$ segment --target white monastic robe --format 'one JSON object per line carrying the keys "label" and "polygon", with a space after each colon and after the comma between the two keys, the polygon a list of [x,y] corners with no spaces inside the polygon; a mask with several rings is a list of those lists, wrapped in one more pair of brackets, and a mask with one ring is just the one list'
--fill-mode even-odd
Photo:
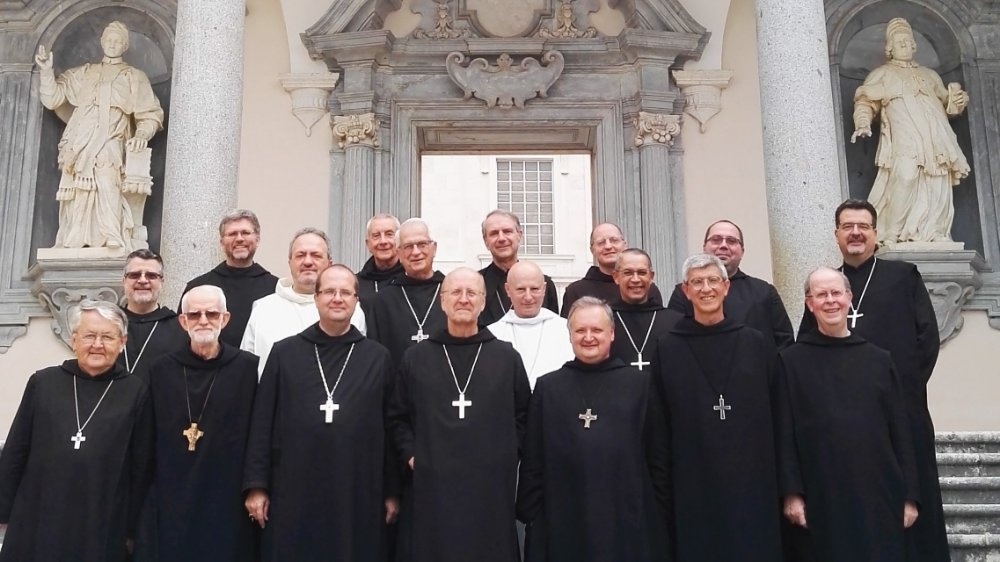
{"label": "white monastic robe", "polygon": [[511,343],[521,356],[532,390],[538,377],[561,368],[564,363],[574,359],[569,333],[567,321],[555,313],[542,307],[536,317],[526,318],[518,317],[512,308],[502,318],[487,327],[497,339]]}

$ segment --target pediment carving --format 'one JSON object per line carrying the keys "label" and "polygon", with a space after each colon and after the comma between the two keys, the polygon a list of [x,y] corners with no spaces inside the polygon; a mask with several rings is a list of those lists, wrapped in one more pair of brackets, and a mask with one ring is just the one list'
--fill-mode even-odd
{"label": "pediment carving", "polygon": [[489,108],[496,107],[507,109],[514,107],[523,108],[526,101],[536,97],[546,97],[549,88],[559,79],[564,67],[564,59],[562,54],[557,51],[548,51],[541,56],[544,65],[536,58],[524,57],[519,65],[514,66],[512,57],[505,53],[498,57],[496,65],[492,65],[484,58],[477,58],[465,63],[469,60],[463,53],[451,52],[446,59],[446,68],[453,81],[463,89],[465,101],[473,97],[484,101]]}

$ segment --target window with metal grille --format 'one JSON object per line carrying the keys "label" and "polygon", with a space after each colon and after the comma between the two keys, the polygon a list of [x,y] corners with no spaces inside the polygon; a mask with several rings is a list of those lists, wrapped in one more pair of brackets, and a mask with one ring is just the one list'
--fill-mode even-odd
{"label": "window with metal grille", "polygon": [[523,228],[523,235],[520,253],[528,255],[541,255],[554,254],[553,217],[553,161],[549,159],[497,159],[497,207],[517,215]]}

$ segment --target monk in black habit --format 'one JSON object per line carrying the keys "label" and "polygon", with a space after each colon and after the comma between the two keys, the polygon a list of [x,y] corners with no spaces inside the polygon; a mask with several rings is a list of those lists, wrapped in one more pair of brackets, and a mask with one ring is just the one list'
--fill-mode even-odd
{"label": "monk in black habit", "polygon": [[[505,290],[505,285],[510,268],[518,261],[518,253],[523,233],[523,229],[517,216],[507,211],[497,209],[489,213],[482,224],[483,240],[492,257],[491,264],[478,271],[484,278],[486,290],[486,304],[479,320],[481,326],[489,326],[502,318],[511,309],[511,301]],[[548,275],[544,276],[545,292],[542,306],[558,314],[558,294],[553,280]]]}
{"label": "monk in black habit", "polygon": [[[794,333],[785,307],[775,287],[766,281],[746,274],[740,268],[745,249],[742,231],[739,226],[729,220],[719,220],[709,226],[704,236],[703,251],[719,258],[726,267],[730,285],[724,304],[726,317],[756,329],[773,340],[773,344],[780,350],[794,343]],[[677,284],[670,298],[668,307],[690,317],[693,313],[691,304],[683,292],[682,284]]]}
{"label": "monk in black habit", "polygon": [[385,346],[390,352],[394,364],[398,364],[406,350],[410,347],[429,338],[430,334],[443,329],[445,325],[445,318],[440,306],[440,292],[444,274],[434,270],[433,263],[437,246],[435,241],[431,239],[428,226],[422,219],[412,218],[405,221],[397,232],[399,262],[403,265],[404,274],[392,279],[387,287],[382,288],[374,299],[364,305],[367,324],[367,336]]}
{"label": "monk in black habit", "polygon": [[[150,389],[154,409],[156,462],[155,469],[156,555],[150,559],[162,562],[241,562],[256,560],[256,540],[253,523],[247,517],[243,505],[243,464],[257,379],[258,357],[220,341],[220,334],[229,318],[222,288],[208,285],[193,288],[182,299],[181,324],[191,339],[188,345],[158,360],[150,369]],[[137,557],[137,562],[144,562],[145,557]]]}
{"label": "monk in black habit", "polygon": [[356,277],[348,268],[335,264],[319,274],[315,299],[321,320],[298,334],[277,343],[268,358],[256,397],[245,471],[246,509],[263,529],[262,552],[263,561],[324,562],[328,561],[385,562],[386,524],[394,520],[398,512],[398,466],[385,451],[390,445],[384,418],[394,381],[391,359],[386,348],[363,336],[349,323],[358,302]]}
{"label": "monk in black habit", "polygon": [[674,328],[659,340],[658,351],[661,362],[653,374],[665,405],[671,452],[672,495],[677,562],[703,562],[709,560],[752,562],[776,562],[782,555],[779,527],[781,518],[777,465],[789,462],[787,458],[779,462],[779,452],[787,456],[791,444],[776,443],[774,427],[788,407],[778,394],[776,375],[776,351],[767,336],[724,317],[723,303],[729,284],[723,263],[713,255],[701,254],[687,259],[683,265],[685,294],[692,303],[695,316],[682,318]]}
{"label": "monk in black habit", "polygon": [[374,298],[381,288],[386,287],[392,279],[403,274],[403,268],[398,256],[395,237],[400,224],[397,218],[390,214],[377,214],[367,221],[365,244],[371,256],[365,263],[357,275],[359,286],[359,301],[365,303]]}
{"label": "monk in black habit", "polygon": [[641,372],[610,355],[611,341],[617,339],[610,309],[604,302],[591,296],[578,299],[569,315],[569,328],[575,359],[538,380],[531,400],[518,488],[517,517],[529,526],[525,562],[660,562],[668,559],[666,518],[669,502],[668,445],[660,403],[651,387],[649,372]]}
{"label": "monk in black habit", "polygon": [[488,329],[479,330],[477,322],[486,297],[482,278],[476,271],[460,267],[447,276],[442,287],[442,306],[447,318],[447,330],[434,333],[430,340],[411,347],[403,357],[389,414],[400,455],[412,471],[410,488],[404,491],[400,519],[398,562],[517,562],[519,558],[514,506],[518,459],[531,388],[520,357],[509,343],[497,340]]}
{"label": "monk in black habit", "polygon": [[802,334],[798,342],[780,353],[781,379],[789,395],[792,417],[785,430],[793,432],[797,455],[790,474],[782,480],[790,487],[784,491],[785,514],[792,523],[807,528],[811,548],[804,558],[821,562],[905,562],[904,528],[910,527],[918,517],[918,495],[914,459],[902,391],[890,355],[849,330],[847,318],[852,298],[849,282],[840,271],[820,267],[806,281],[806,306],[817,322],[818,330]]}
{"label": "monk in black habit", "polygon": [[[861,200],[846,200],[835,212],[836,229],[835,234],[844,261],[841,269],[850,281],[853,298],[847,324],[852,332],[890,353],[902,385],[916,462],[920,501],[920,518],[906,534],[908,560],[919,562],[946,562],[950,559],[936,458],[933,423],[927,405],[927,385],[937,360],[940,344],[936,317],[926,287],[918,270],[912,263],[878,258],[875,254],[877,239],[877,213],[869,202]],[[804,314],[799,334],[815,330],[815,318],[810,314]]]}
{"label": "monk in black habit", "polygon": [[221,288],[226,296],[230,319],[222,331],[221,342],[239,348],[250,317],[253,303],[258,299],[274,293],[278,278],[253,260],[260,241],[260,223],[254,212],[244,209],[237,209],[224,216],[219,224],[220,244],[226,259],[209,271],[189,281],[184,290],[185,294],[193,288],[202,285],[213,285]]}
{"label": "monk in black habit", "polygon": [[169,308],[158,304],[158,300],[163,284],[163,265],[161,257],[147,249],[138,249],[127,256],[123,276],[123,290],[125,298],[124,312],[128,319],[128,337],[117,362],[129,373],[140,377],[148,383],[148,372],[151,365],[160,357],[187,345],[187,336],[177,320],[177,314]]}
{"label": "monk in black habit", "polygon": [[0,525],[7,526],[0,561],[125,562],[135,531],[138,512],[150,478],[152,454],[152,409],[146,384],[114,362],[125,342],[125,316],[116,305],[103,301],[84,300],[69,311],[69,327],[72,333],[71,344],[76,358],[34,373],[29,379],[0,458]]}
{"label": "monk in black habit", "polygon": [[613,275],[619,290],[619,297],[610,303],[614,313],[615,337],[611,345],[611,355],[644,372],[653,372],[657,362],[656,355],[657,339],[671,329],[681,317],[678,312],[666,309],[660,304],[649,300],[655,274],[649,255],[641,249],[629,248],[619,254]]}

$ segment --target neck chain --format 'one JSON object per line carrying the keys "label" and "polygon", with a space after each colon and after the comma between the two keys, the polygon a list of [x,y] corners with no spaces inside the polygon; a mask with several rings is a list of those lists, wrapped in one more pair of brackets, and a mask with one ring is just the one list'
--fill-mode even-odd
{"label": "neck chain", "polygon": [[130,364],[128,356],[128,346],[124,345],[124,354],[126,369],[131,375],[138,365],[145,350],[158,325],[159,320],[155,321],[153,326],[140,349],[139,353],[135,360],[135,364]]}
{"label": "neck chain", "polygon": [[469,376],[465,384],[464,388],[460,386],[449,354],[446,346],[442,345],[448,365],[459,393],[459,399],[452,402],[452,406],[459,408],[459,419],[465,419],[465,409],[473,404],[465,399],[465,393],[471,381],[483,344],[480,343],[470,370]]}
{"label": "neck chain", "polygon": [[[858,301],[858,305],[855,307],[853,303],[850,304],[851,314],[847,315],[851,322],[851,329],[855,329],[856,325],[857,319],[865,315],[859,311],[868,287],[872,278],[877,262],[877,257],[873,256],[873,264],[866,281]],[[843,266],[840,270],[843,271]]]}
{"label": "neck chain", "polygon": [[428,338],[423,331],[423,326],[426,322],[438,296],[440,290],[441,284],[437,284],[434,294],[422,319],[423,320],[418,319],[417,314],[403,286],[400,286],[400,288],[418,328],[417,334],[410,339],[418,343]]}
{"label": "neck chain", "polygon": [[508,312],[509,308],[505,308],[505,307],[502,300],[501,294],[499,293],[499,289],[495,289],[495,293],[497,297],[499,306],[501,310],[504,315]]}
{"label": "neck chain", "polygon": [[318,351],[318,345],[314,344],[314,351],[317,364],[324,386],[327,398],[328,399],[318,408],[325,412],[325,423],[329,424],[333,422],[333,413],[340,409],[340,405],[333,402],[333,395],[340,383],[352,354],[356,344],[352,343],[350,347],[346,358],[332,389],[329,387],[324,368],[323,368]]}
{"label": "neck chain", "polygon": [[652,317],[641,347],[637,346],[624,320],[618,311],[615,313],[621,324],[633,348],[637,354],[637,360],[629,364],[636,367],[641,371],[643,370],[643,366],[651,364],[648,361],[644,362],[642,353],[649,339],[656,317],[658,311],[654,309]]}
{"label": "neck chain", "polygon": [[[544,334],[545,321],[540,323],[540,331],[538,335],[537,342],[538,342],[529,368],[527,369],[527,373],[530,377],[534,371],[542,346],[542,338]],[[517,335],[517,324],[511,324],[512,335],[514,342],[514,347],[519,350],[520,347]]]}
{"label": "neck chain", "polygon": [[82,442],[86,441],[86,437],[83,435],[83,431],[93,417],[99,407],[108,393],[115,380],[114,378],[111,379],[104,392],[83,424],[80,423],[79,403],[77,387],[77,376],[73,375],[74,400],[76,419],[78,430],[70,440],[74,442],[74,449],[79,450],[81,446]]}
{"label": "neck chain", "polygon": [[[712,379],[702,364],[694,348],[691,344],[688,338],[684,338],[685,342],[701,373],[711,389],[718,395],[718,404],[713,406],[713,410],[719,412],[719,419],[723,421],[726,420],[726,412],[732,409],[731,405],[726,405],[724,396],[736,367],[730,367],[729,372],[721,388],[717,388]],[[729,360],[723,364],[730,366],[734,365],[732,360],[736,355],[742,338],[738,338],[736,343],[730,353]]]}
{"label": "neck chain", "polygon": [[207,404],[218,375],[220,369],[216,369],[213,375],[205,398],[203,402],[202,408],[197,420],[192,415],[190,400],[190,394],[188,386],[188,375],[186,371],[186,367],[182,367],[184,379],[186,404],[190,425],[186,430],[182,431],[182,435],[188,439],[188,451],[192,452],[196,450],[196,444],[199,439],[204,436],[204,432],[200,430],[198,425],[206,410]]}

